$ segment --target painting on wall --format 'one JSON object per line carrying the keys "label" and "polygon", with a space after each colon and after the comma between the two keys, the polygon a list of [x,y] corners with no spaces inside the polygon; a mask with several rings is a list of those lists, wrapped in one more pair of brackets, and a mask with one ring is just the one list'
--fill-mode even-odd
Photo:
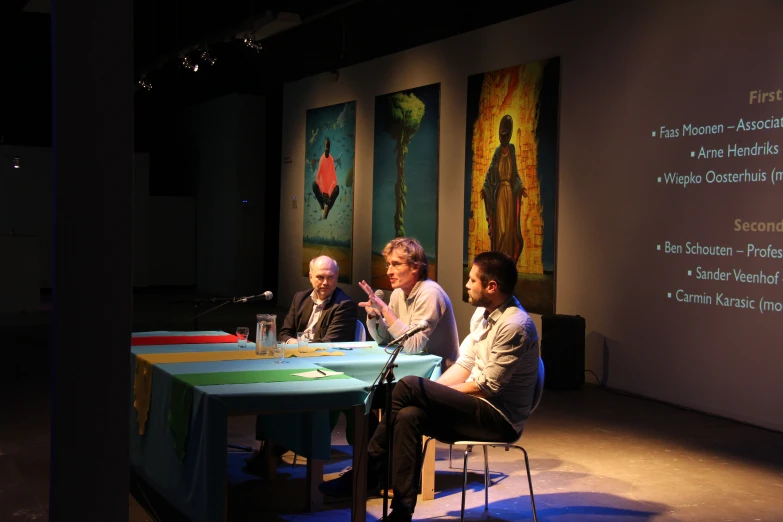
{"label": "painting on wall", "polygon": [[[499,250],[515,259],[519,276],[515,294],[527,312],[546,315],[554,313],[557,180],[557,159],[560,65],[559,56],[490,72],[473,75],[468,78],[464,220],[464,278],[465,282],[475,256],[484,251]],[[467,293],[463,288],[463,300],[467,302]]]}
{"label": "painting on wall", "polygon": [[320,255],[328,255],[337,261],[340,267],[339,282],[352,283],[352,236],[353,226],[356,101],[334,105],[308,110],[306,114],[306,129],[304,187],[304,209],[302,275],[308,276],[310,259]]}
{"label": "painting on wall", "polygon": [[388,242],[395,237],[414,237],[422,244],[429,263],[429,277],[436,281],[437,269],[437,238],[439,150],[440,84],[434,84],[375,97],[375,112],[373,178],[371,287],[383,289],[391,289],[381,251]]}

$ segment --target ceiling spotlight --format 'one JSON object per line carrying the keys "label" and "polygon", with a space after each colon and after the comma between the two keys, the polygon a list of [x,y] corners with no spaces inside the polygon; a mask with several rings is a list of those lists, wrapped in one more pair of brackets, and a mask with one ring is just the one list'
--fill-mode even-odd
{"label": "ceiling spotlight", "polygon": [[244,42],[246,46],[259,52],[262,48],[261,44],[256,43],[254,39],[253,33],[252,32],[245,36]]}
{"label": "ceiling spotlight", "polygon": [[138,82],[141,88],[142,88],[148,91],[151,91],[152,87],[151,82],[147,81],[145,76],[142,76],[142,77]]}
{"label": "ceiling spotlight", "polygon": [[182,59],[182,64],[186,69],[190,69],[194,72],[198,72],[198,64],[191,64],[188,56],[186,54]]}
{"label": "ceiling spotlight", "polygon": [[18,169],[20,168],[20,158],[18,157],[14,157],[13,160],[13,168]]}
{"label": "ceiling spotlight", "polygon": [[200,56],[201,59],[207,62],[212,66],[216,63],[216,58],[211,57],[207,52],[206,50],[203,50]]}

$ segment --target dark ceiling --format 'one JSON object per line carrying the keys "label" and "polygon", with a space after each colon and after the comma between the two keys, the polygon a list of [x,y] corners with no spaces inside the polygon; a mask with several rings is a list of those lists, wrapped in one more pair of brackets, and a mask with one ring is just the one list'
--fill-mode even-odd
{"label": "dark ceiling", "polygon": [[[154,86],[150,92],[139,88],[136,93],[137,145],[144,142],[144,119],[160,113],[161,106],[171,111],[188,104],[232,92],[259,94],[272,99],[281,96],[283,83],[347,66],[452,36],[560,4],[567,0],[532,0],[493,4],[481,9],[474,3],[461,7],[455,2],[439,0],[259,0],[212,2],[204,0],[135,0],[134,5],[134,56],[137,81],[143,75]],[[51,94],[49,14],[27,12],[34,5],[46,6],[46,1],[4,0],[0,4],[0,36],[6,55],[5,72],[13,72],[13,82],[6,82],[0,130],[3,142],[27,145],[50,145]],[[302,21],[296,26],[261,40],[262,50],[258,52],[248,48],[240,37],[261,20],[273,18],[281,13],[296,13]],[[182,67],[180,57],[185,49],[206,49],[217,60],[213,67],[203,63],[196,74]]]}
{"label": "dark ceiling", "polygon": [[[484,9],[477,8],[475,1],[461,6],[455,1],[427,0],[253,0],[221,3],[200,0],[179,4],[171,1],[138,0],[135,4],[136,69],[154,66],[164,56],[173,57],[185,47],[207,43],[219,57],[222,53],[232,67],[240,67],[243,73],[257,64],[262,83],[294,80],[321,72],[354,64],[455,35],[560,4],[566,0],[532,0],[511,2]],[[256,21],[268,14],[273,16],[284,12],[299,14],[301,22],[298,26],[265,39],[262,52],[256,53],[246,48],[241,40],[233,37],[247,30]]]}

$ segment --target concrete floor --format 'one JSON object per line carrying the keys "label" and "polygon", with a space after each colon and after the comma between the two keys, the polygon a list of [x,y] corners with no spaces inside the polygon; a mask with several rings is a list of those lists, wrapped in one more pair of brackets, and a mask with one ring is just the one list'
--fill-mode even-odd
{"label": "concrete floor", "polygon": [[[522,442],[530,455],[538,517],[540,521],[732,522],[747,521],[783,522],[783,433],[773,432],[588,385],[578,391],[545,390],[540,407],[529,420]],[[0,370],[0,522],[48,520],[49,428],[48,375],[34,375],[26,365],[30,353],[46,351],[49,342],[48,313],[44,302],[41,313],[0,316],[0,328],[5,344],[6,363]],[[293,453],[284,455],[275,480],[263,480],[241,471],[246,453],[229,449],[229,512],[231,521],[348,521],[348,502],[327,503],[320,513],[303,513],[305,465],[300,456],[293,467]],[[471,455],[466,520],[532,521],[522,452],[490,449],[490,462],[493,484],[489,492],[489,512],[484,512],[481,452]],[[141,294],[135,298],[134,330],[186,329],[193,308],[187,296]],[[448,446],[437,445],[436,500],[419,502],[413,520],[459,519],[462,470],[448,468]],[[129,521],[184,521],[144,485],[132,481],[129,494]],[[250,327],[260,309],[230,305],[203,317],[199,328],[230,331],[244,322]],[[350,447],[345,443],[342,421],[333,434],[333,458],[325,472],[335,474],[350,463]],[[250,417],[231,418],[228,441],[240,445],[253,445],[254,419]],[[382,499],[369,500],[367,521],[381,517]],[[454,449],[454,465],[461,466],[461,451]]]}

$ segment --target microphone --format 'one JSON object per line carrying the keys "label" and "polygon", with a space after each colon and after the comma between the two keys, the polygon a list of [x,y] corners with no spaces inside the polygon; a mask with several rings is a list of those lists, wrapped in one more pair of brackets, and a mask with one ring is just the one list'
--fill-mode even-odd
{"label": "microphone", "polygon": [[[374,293],[376,297],[377,297],[382,300],[384,299],[384,291],[381,289],[376,289]],[[368,313],[368,318],[371,319],[375,319],[379,316],[373,315],[369,315]]]}
{"label": "microphone", "polygon": [[409,328],[406,332],[397,338],[388,343],[387,346],[395,345],[404,341],[413,335],[424,330],[428,329],[428,324],[426,320],[422,320],[422,321],[414,326]]}
{"label": "microphone", "polygon": [[257,298],[261,300],[270,300],[273,298],[273,294],[271,291],[267,291],[262,294],[244,297],[239,298],[236,302],[240,302],[244,303]]}

